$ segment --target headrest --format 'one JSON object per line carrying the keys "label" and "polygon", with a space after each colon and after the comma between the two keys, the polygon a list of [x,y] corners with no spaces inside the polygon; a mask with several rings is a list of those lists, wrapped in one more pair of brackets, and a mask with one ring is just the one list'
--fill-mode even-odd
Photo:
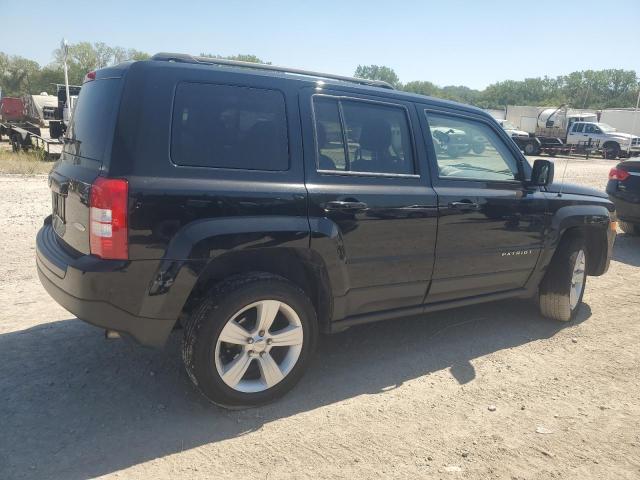
{"label": "headrest", "polygon": [[388,149],[391,144],[391,138],[392,136],[390,124],[385,120],[381,118],[374,118],[368,120],[363,124],[359,141],[361,149],[374,152],[379,152]]}

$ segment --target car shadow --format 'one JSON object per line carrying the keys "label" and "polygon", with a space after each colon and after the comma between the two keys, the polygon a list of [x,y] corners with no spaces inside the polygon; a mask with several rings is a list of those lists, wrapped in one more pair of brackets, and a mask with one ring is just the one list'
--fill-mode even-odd
{"label": "car shadow", "polygon": [[640,237],[627,234],[618,234],[614,246],[612,260],[620,262],[628,265],[637,267],[640,266]]}
{"label": "car shadow", "polygon": [[551,337],[564,328],[584,321],[592,314],[588,305],[583,306],[577,318],[568,324],[543,319],[533,305],[526,301],[504,301],[356,327],[342,333],[322,338],[314,361],[299,385],[283,399],[269,406],[241,411],[227,411],[211,405],[195,391],[183,369],[180,357],[181,332],[175,331],[164,350],[145,349],[122,340],[104,340],[100,331],[74,318],[0,335],[0,392],[3,408],[0,426],[0,470],[3,478],[63,478],[69,480],[100,476],[171,454],[247,434],[272,421],[365,394],[375,394],[401,386],[404,382],[446,369],[462,385],[484,375],[473,367],[472,360],[495,352]]}

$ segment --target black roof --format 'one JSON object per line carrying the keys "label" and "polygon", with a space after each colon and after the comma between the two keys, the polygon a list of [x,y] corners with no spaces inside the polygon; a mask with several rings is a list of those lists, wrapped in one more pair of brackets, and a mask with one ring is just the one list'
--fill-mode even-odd
{"label": "black roof", "polygon": [[[427,102],[433,105],[492,118],[488,113],[483,110],[473,106],[456,102],[398,90],[394,89],[391,85],[385,82],[332,74],[328,74],[306,70],[222,59],[195,56],[177,53],[159,53],[151,57],[150,62],[170,62],[201,67],[206,66],[212,68],[229,69],[239,73],[246,73],[250,70],[255,74],[311,83],[324,82],[328,85],[335,85],[346,89],[351,88],[368,91],[373,94],[408,101],[417,101],[423,103]],[[101,71],[108,70],[113,74],[116,69],[120,75],[134,63],[147,63],[143,62],[127,62],[114,67],[108,67]]]}

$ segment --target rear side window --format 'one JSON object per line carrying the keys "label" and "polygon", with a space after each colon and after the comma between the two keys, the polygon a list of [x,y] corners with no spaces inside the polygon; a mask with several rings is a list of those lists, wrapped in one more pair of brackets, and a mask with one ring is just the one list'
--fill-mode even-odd
{"label": "rear side window", "polygon": [[578,123],[574,128],[574,132],[579,132],[580,134],[583,130],[584,124],[580,123]]}
{"label": "rear side window", "polygon": [[370,173],[415,174],[412,140],[406,111],[403,107],[372,102],[331,98],[318,96],[314,98],[314,105],[317,146],[317,169],[323,171],[344,171]]}
{"label": "rear side window", "polygon": [[286,122],[285,102],[281,91],[234,86],[190,83],[182,83],[177,87],[172,120],[171,158],[176,165],[187,166],[274,171],[288,170],[289,165],[288,141]]}
{"label": "rear side window", "polygon": [[111,139],[116,111],[118,107],[122,79],[110,79],[96,80],[88,82],[83,85],[73,112],[72,119],[65,142],[64,151],[71,154],[103,162],[107,142]]}

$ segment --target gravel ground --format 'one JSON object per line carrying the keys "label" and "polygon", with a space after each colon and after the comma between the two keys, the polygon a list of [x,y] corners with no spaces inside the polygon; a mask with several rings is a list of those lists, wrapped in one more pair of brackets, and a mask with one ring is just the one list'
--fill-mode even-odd
{"label": "gravel ground", "polygon": [[[36,278],[33,237],[51,206],[45,177],[0,176],[0,406],[0,479],[169,478],[332,478],[609,479],[639,479],[640,475],[640,301],[640,240],[619,233],[610,270],[604,277],[589,278],[583,309],[577,319],[567,325],[544,320],[529,302],[508,301],[354,328],[323,340],[313,366],[295,390],[275,405],[232,413],[211,406],[195,392],[182,368],[179,354],[180,332],[176,332],[164,350],[144,349],[123,341],[104,341],[101,331],[74,318],[48,297]],[[603,189],[611,162],[570,160],[566,179]],[[557,177],[562,175],[563,160],[558,160]]]}

